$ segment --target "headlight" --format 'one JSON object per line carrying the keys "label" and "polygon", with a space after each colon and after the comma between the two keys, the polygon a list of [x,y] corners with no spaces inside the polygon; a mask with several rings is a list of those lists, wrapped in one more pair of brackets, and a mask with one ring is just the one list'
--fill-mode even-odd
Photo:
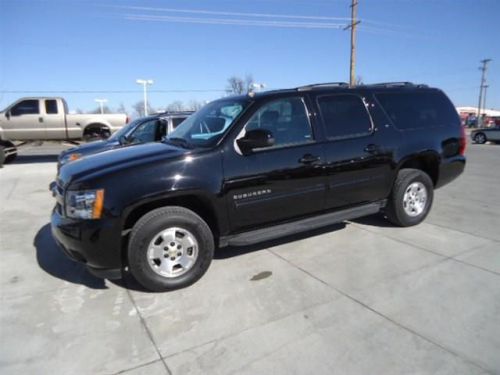
{"label": "headlight", "polygon": [[81,154],[77,153],[69,153],[61,158],[60,163],[62,165],[64,165],[69,162],[80,159],[82,156]]}
{"label": "headlight", "polygon": [[103,210],[104,193],[104,189],[97,190],[73,191],[66,191],[65,201],[66,213],[67,217],[79,219],[97,219],[101,218]]}

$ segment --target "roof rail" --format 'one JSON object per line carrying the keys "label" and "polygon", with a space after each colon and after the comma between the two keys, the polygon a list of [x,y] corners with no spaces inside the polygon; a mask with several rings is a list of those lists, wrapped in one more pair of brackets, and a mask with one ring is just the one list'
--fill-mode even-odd
{"label": "roof rail", "polygon": [[421,84],[415,84],[411,82],[403,81],[399,82],[386,82],[371,84],[366,85],[366,86],[375,87],[399,87],[403,86],[416,87],[428,87],[427,85]]}
{"label": "roof rail", "polygon": [[311,90],[315,88],[328,87],[334,86],[335,87],[349,87],[349,84],[345,82],[331,82],[329,83],[323,83],[313,84],[302,86],[296,88],[297,91],[304,91]]}

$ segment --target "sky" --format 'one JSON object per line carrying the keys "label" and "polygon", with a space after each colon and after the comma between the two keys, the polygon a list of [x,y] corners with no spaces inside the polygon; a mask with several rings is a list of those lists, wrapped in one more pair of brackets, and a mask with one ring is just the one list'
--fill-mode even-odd
{"label": "sky", "polygon": [[[149,99],[153,107],[162,108],[174,101],[207,101],[223,96],[229,76],[251,74],[256,82],[264,83],[268,89],[290,88],[311,83],[349,81],[350,32],[342,29],[349,23],[351,0],[114,0],[87,1],[71,0],[0,0],[0,109],[23,96],[63,96],[71,109],[93,110],[97,107],[96,98],[106,98],[112,110],[123,104],[132,113],[132,105],[142,99],[142,87],[135,83],[136,79],[154,79],[154,84],[150,88]],[[491,58],[487,75],[487,108],[500,109],[500,30],[497,23],[500,10],[500,0],[359,0],[356,73],[366,83],[394,81],[410,81],[432,85],[443,89],[457,106],[477,106],[480,81],[480,59]]]}

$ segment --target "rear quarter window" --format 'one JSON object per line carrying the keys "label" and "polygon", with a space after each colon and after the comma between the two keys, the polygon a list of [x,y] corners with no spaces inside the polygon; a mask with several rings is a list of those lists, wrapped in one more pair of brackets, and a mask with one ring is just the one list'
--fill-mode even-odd
{"label": "rear quarter window", "polygon": [[448,98],[442,92],[436,91],[434,92],[411,92],[377,93],[375,96],[394,125],[400,130],[427,128],[446,126],[458,126],[460,122],[457,112]]}

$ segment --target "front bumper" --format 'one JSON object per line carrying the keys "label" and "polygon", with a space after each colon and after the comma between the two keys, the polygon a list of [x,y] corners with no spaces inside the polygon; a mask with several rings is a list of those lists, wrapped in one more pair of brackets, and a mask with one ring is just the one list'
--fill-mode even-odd
{"label": "front bumper", "polygon": [[57,243],[68,257],[78,262],[85,264],[91,273],[99,277],[112,279],[121,278],[121,274],[123,267],[122,261],[121,240],[121,232],[118,224],[113,219],[91,220],[77,220],[64,217],[57,206],[53,210],[51,217],[51,223],[52,235]]}

